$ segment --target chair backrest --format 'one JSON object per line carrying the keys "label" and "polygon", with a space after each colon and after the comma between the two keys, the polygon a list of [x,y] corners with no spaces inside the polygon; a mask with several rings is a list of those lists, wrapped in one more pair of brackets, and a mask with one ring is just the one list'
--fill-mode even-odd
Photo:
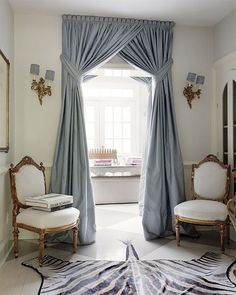
{"label": "chair backrest", "polygon": [[230,189],[230,166],[226,165],[222,162],[215,156],[210,154],[198,164],[192,165],[192,195],[193,199],[203,199],[219,201],[227,203],[229,195]]}
{"label": "chair backrest", "polygon": [[25,207],[25,198],[34,196],[43,195],[46,193],[45,173],[45,169],[41,162],[39,166],[30,156],[25,156],[15,167],[12,163],[9,170],[10,180],[11,192],[14,204],[20,207]]}

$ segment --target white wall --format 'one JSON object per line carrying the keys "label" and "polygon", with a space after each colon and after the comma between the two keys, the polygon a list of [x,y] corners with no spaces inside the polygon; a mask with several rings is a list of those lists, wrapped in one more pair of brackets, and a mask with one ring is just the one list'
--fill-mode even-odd
{"label": "white wall", "polygon": [[[15,69],[15,96],[16,100],[15,109],[15,123],[16,161],[20,160],[26,154],[30,155],[37,161],[43,161],[46,165],[52,163],[57,131],[61,102],[61,65],[60,61],[61,47],[61,17],[40,17],[36,15],[15,15],[15,58],[16,62]],[[44,97],[42,106],[40,105],[35,91],[30,90],[32,78],[29,72],[31,62],[41,65],[41,70],[40,75],[44,77],[46,69],[51,69],[56,71],[55,80],[52,85],[52,97]]]}
{"label": "white wall", "polygon": [[[61,86],[61,66],[59,57],[61,52],[61,18],[54,16],[23,15],[17,14],[15,17],[15,49],[16,69],[15,73],[16,81],[15,85],[16,97],[16,106],[15,110],[16,122],[16,161],[26,154],[28,154],[50,166],[52,162],[57,131],[61,100],[60,94]],[[212,30],[207,28],[181,27],[175,27],[173,55],[174,60],[173,71],[173,80],[177,121],[184,161],[195,161],[200,159],[211,151],[211,119],[212,81],[211,77],[212,55]],[[29,68],[31,63],[37,63],[41,65],[43,69],[49,68],[56,71],[55,81],[52,86],[53,94],[51,97],[45,97],[42,108],[38,103],[36,95],[30,88],[30,81]],[[190,110],[182,93],[188,71],[192,71],[206,76],[205,88],[200,100],[193,101],[193,109]]]}
{"label": "white wall", "polygon": [[[173,58],[174,61],[172,74],[173,78],[174,99],[177,119],[177,123],[181,147],[184,161],[187,162],[197,161],[201,159],[211,152],[211,143],[212,99],[212,31],[210,28],[194,27],[180,27],[176,26],[174,35]],[[193,100],[192,105],[192,109],[189,108],[186,99],[183,95],[183,90],[188,72],[192,72],[206,76],[203,92],[200,99]]]}
{"label": "white wall", "polygon": [[0,3],[0,48],[3,52],[5,56],[9,59],[11,65],[10,66],[10,151],[7,153],[0,153],[0,265],[9,247],[9,240],[11,228],[11,222],[9,214],[11,206],[11,203],[9,189],[9,182],[7,170],[10,164],[13,160],[14,150],[14,113],[13,109],[14,105],[13,100],[13,90],[14,82],[13,78],[14,56],[14,33],[13,14],[7,0],[2,0]]}
{"label": "white wall", "polygon": [[214,59],[215,61],[231,53],[236,50],[236,36],[235,32],[236,24],[236,9],[229,14],[221,21],[214,27]]}

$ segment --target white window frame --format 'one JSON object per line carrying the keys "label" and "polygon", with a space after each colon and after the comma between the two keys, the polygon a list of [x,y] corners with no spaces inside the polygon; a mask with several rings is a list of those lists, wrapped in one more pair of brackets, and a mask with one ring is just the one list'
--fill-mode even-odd
{"label": "white window frame", "polygon": [[[116,89],[121,88],[128,89],[132,88],[133,92],[133,98],[127,101],[127,97],[119,98],[113,97],[112,99],[116,104],[118,106],[133,106],[133,110],[136,110],[136,112],[131,112],[131,149],[131,153],[128,154],[124,153],[119,153],[120,156],[140,156],[142,153],[142,148],[141,144],[142,140],[142,135],[141,131],[143,128],[143,120],[140,120],[141,115],[140,110],[140,85],[138,82],[130,80],[130,82],[127,82],[127,78],[119,78],[121,77],[114,78],[106,77],[106,82],[104,82],[104,77],[98,82],[94,81],[85,83],[93,83],[92,88],[103,89],[107,88],[112,89]],[[95,122],[99,122],[99,124],[95,124],[95,147],[99,148],[105,145],[105,115],[104,113],[105,109],[105,105],[113,105],[110,99],[100,97],[86,96],[84,94],[84,106],[92,105],[95,106],[95,116],[100,116],[95,118]],[[89,88],[89,84],[84,84],[84,86]],[[104,124],[104,128],[100,125]],[[94,79],[99,79],[98,77]],[[103,123],[101,121],[104,119]]]}

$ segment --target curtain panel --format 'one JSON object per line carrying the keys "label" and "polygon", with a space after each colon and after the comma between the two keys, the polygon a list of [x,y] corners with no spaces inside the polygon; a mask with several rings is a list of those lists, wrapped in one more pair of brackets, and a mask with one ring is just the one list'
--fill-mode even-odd
{"label": "curtain panel", "polygon": [[173,27],[174,22],[160,22],[159,24],[151,25],[144,25],[143,30],[118,54],[123,58],[137,67],[153,75],[152,96],[152,105],[145,151],[142,175],[142,187],[140,191],[143,195],[140,197],[143,202],[143,223],[144,235],[147,240],[165,236],[174,231],[174,207],[179,203],[185,200],[184,185],[184,173],[182,157],[178,137],[173,100],[171,69],[172,61]]}
{"label": "curtain panel", "polygon": [[[88,153],[85,128],[83,102],[81,84],[84,76],[92,69],[101,65],[118,53],[126,60],[132,64],[152,74],[153,78],[152,105],[146,150],[147,150],[147,157],[145,169],[144,202],[143,224],[145,239],[151,239],[164,235],[171,229],[171,220],[173,216],[173,207],[184,199],[183,182],[183,167],[176,128],[171,80],[171,67],[172,61],[171,57],[173,29],[173,22],[145,21],[141,20],[99,17],[75,16],[65,15],[63,19],[62,53],[61,57],[62,65],[62,106],[51,178],[50,191],[74,195],[74,206],[80,210],[80,218],[79,239],[81,244],[89,244],[95,240],[95,208],[89,168]],[[68,232],[62,236],[56,235],[57,240],[71,242],[72,238]]]}
{"label": "curtain panel", "polygon": [[[92,188],[89,167],[88,153],[85,128],[83,102],[81,84],[84,76],[92,69],[103,63],[114,55],[139,33],[142,28],[137,21],[126,19],[77,16],[63,16],[62,55],[61,54],[62,68],[62,106],[52,172],[50,190],[54,192],[72,195],[74,196],[74,206],[80,210],[79,240],[81,244],[88,244],[95,241],[95,208]],[[54,236],[56,240],[69,242],[73,241],[70,233],[67,233]]]}
{"label": "curtain panel", "polygon": [[[142,216],[143,212],[145,191],[144,191],[146,180],[145,182],[146,174],[147,154],[147,148],[148,148],[147,144],[145,144],[145,148],[143,152],[142,159],[142,167],[140,176],[139,195],[138,199],[139,203],[139,215]],[[148,90],[148,100],[146,116],[146,130],[149,130],[150,126],[149,127],[151,114],[152,106],[152,78],[150,77],[138,77],[132,76],[131,78],[137,81],[146,85]],[[148,131],[144,142],[147,143],[148,135]]]}

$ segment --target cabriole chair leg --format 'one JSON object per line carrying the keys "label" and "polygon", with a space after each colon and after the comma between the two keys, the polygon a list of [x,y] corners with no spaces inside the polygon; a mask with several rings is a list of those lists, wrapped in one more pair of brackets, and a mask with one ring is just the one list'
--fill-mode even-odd
{"label": "cabriole chair leg", "polygon": [[180,223],[178,218],[176,215],[176,238],[177,246],[180,246]]}
{"label": "cabriole chair leg", "polygon": [[47,248],[47,235],[45,233],[44,240],[44,248]]}
{"label": "cabriole chair leg", "polygon": [[44,249],[45,237],[45,233],[46,232],[42,231],[41,232],[39,235],[39,265],[42,266],[43,259],[44,255]]}
{"label": "cabriole chair leg", "polygon": [[18,227],[15,226],[13,231],[14,245],[14,254],[15,258],[18,258],[19,248],[19,244],[18,240],[19,236],[19,232]]}
{"label": "cabriole chair leg", "polygon": [[73,228],[73,251],[75,254],[77,250],[78,236],[78,224],[77,226]]}
{"label": "cabriole chair leg", "polygon": [[220,227],[220,234],[221,246],[221,250],[223,254],[225,250],[225,224],[221,224]]}
{"label": "cabriole chair leg", "polygon": [[230,242],[230,220],[231,219],[227,218],[226,227],[226,233],[227,243],[229,246]]}

